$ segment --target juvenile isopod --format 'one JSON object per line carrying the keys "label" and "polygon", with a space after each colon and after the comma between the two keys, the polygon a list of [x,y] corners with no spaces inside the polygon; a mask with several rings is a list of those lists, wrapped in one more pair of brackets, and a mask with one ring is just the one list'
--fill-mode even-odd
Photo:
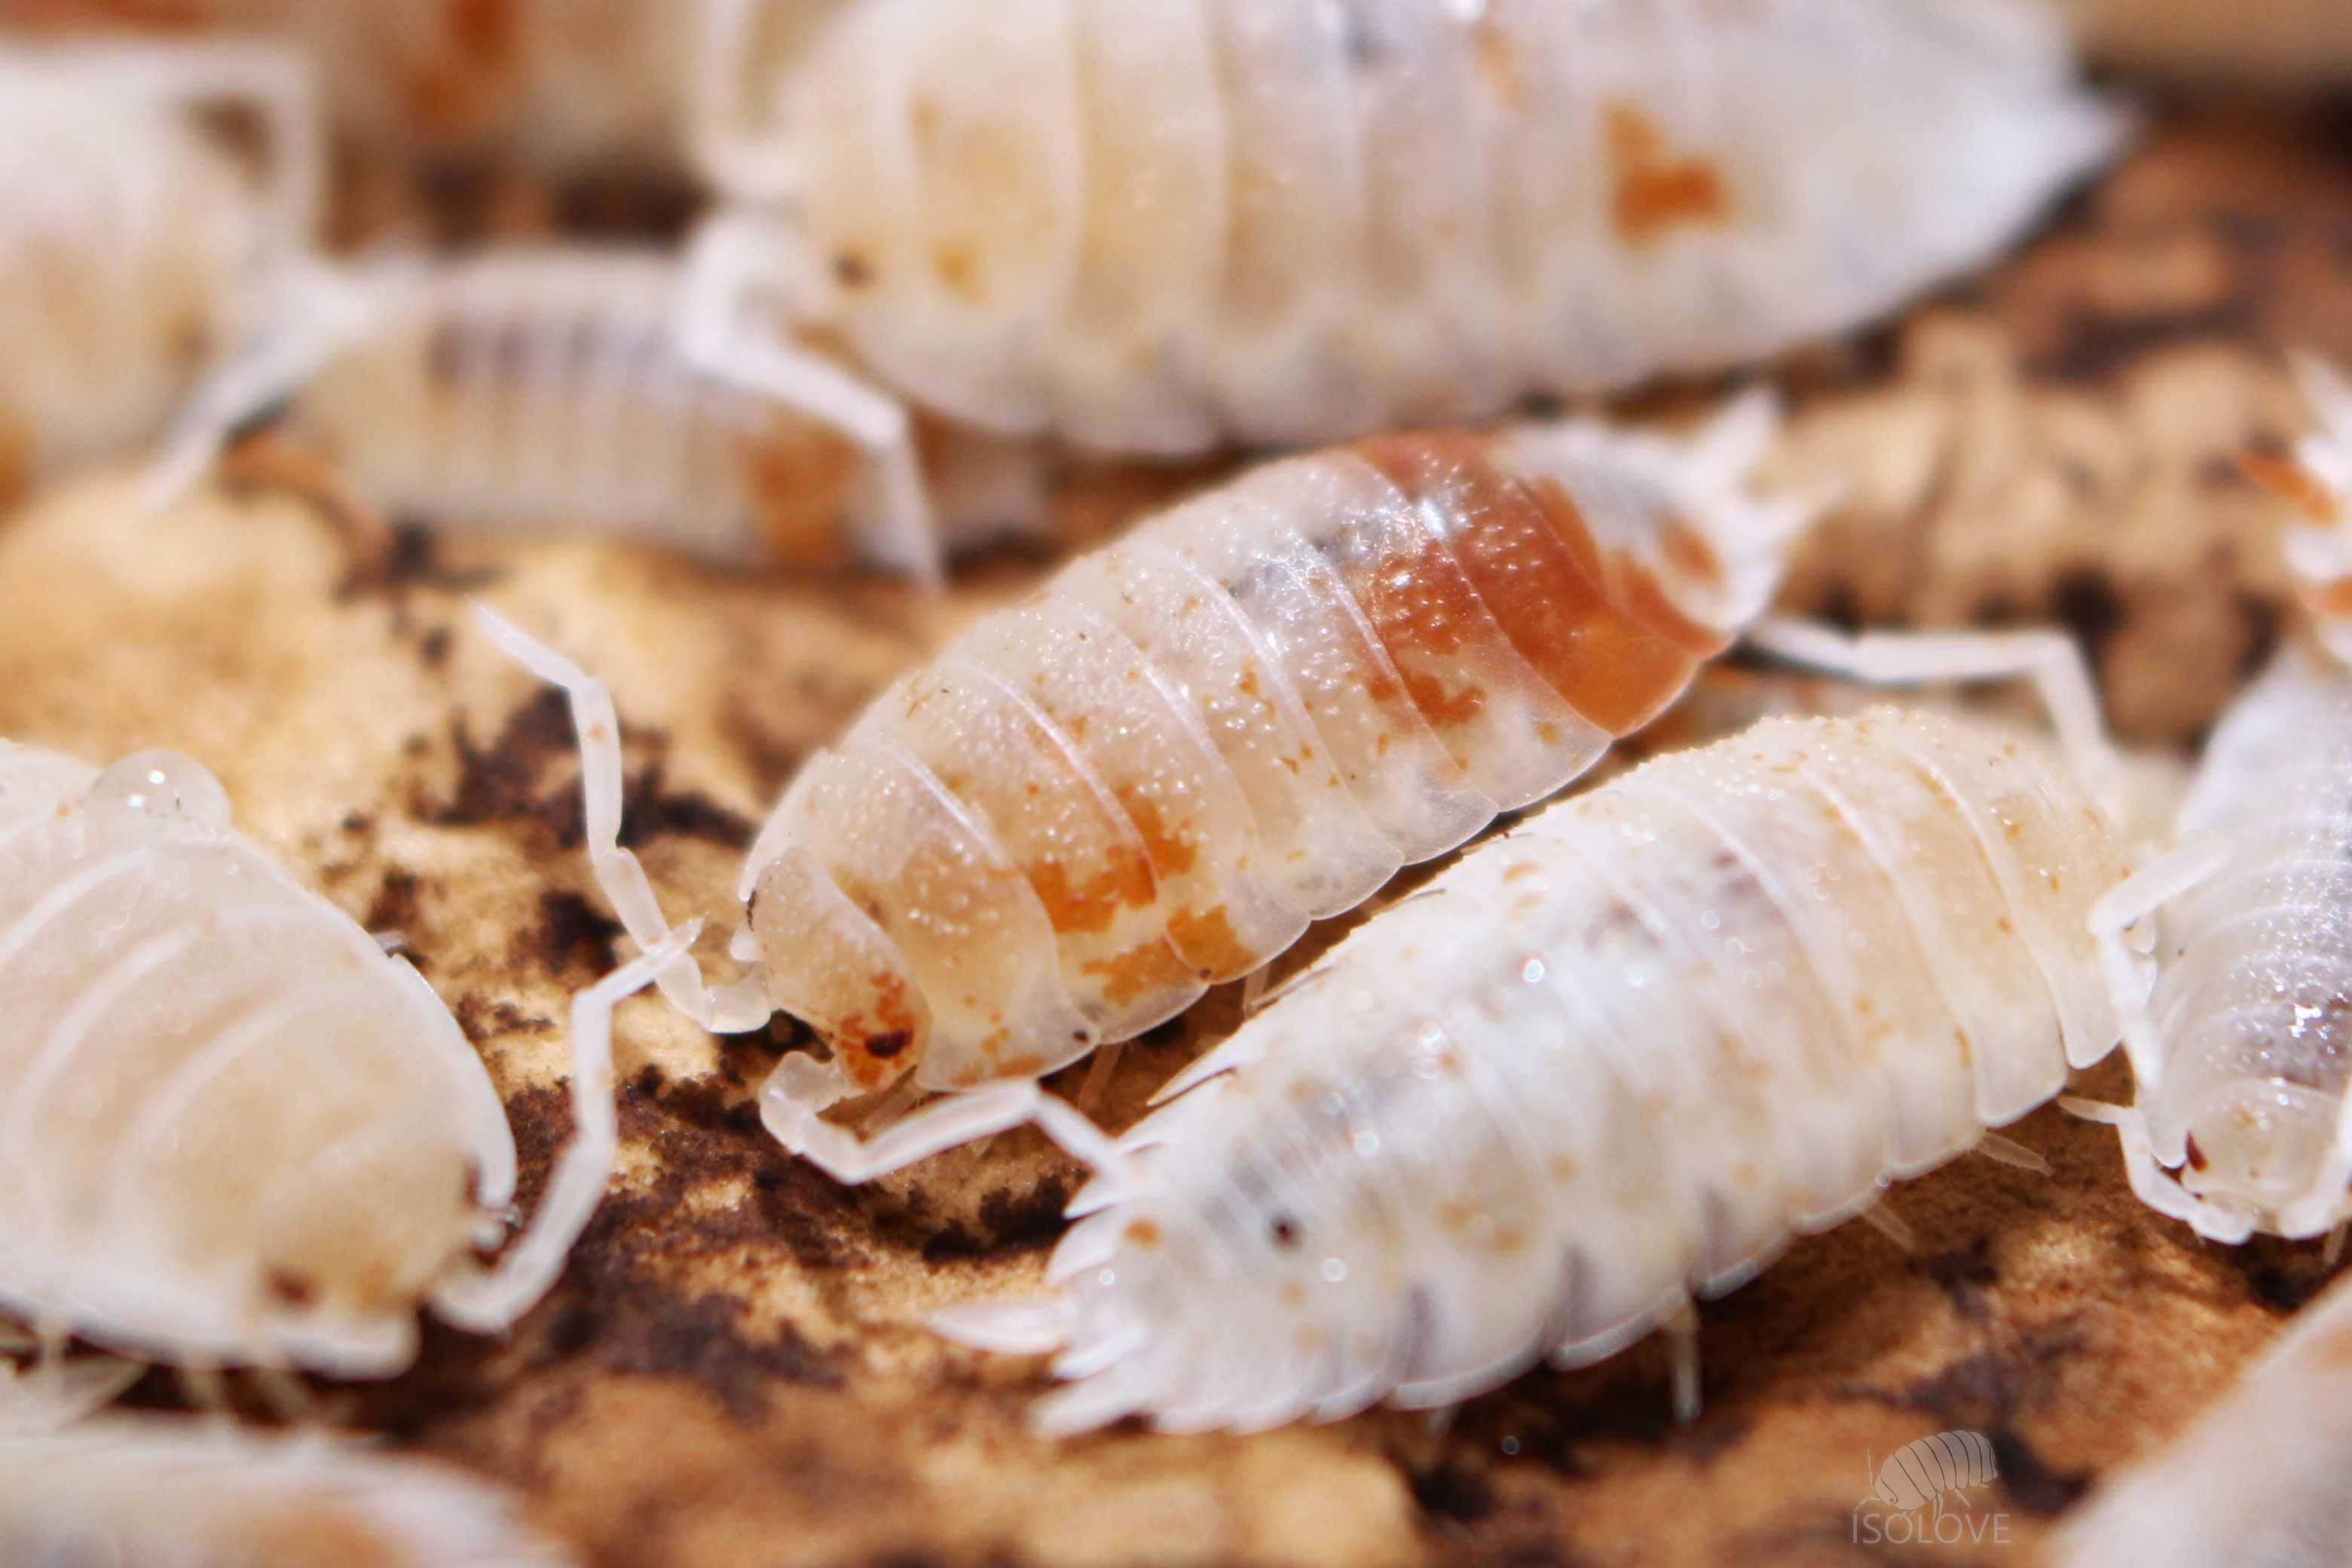
{"label": "juvenile isopod", "polygon": [[[309,83],[293,57],[260,46],[224,44],[37,47],[0,44],[0,500],[76,465],[122,455],[158,434],[208,361],[244,338],[281,265],[310,242],[321,194],[324,146]],[[248,111],[266,131],[267,172],[257,181],[197,120],[196,109],[229,105]]]}
{"label": "juvenile isopod", "polygon": [[561,1568],[572,1556],[521,1523],[512,1502],[499,1490],[444,1467],[312,1433],[291,1440],[186,1420],[114,1418],[52,1437],[0,1438],[0,1560],[26,1568],[142,1564],[160,1568]]}
{"label": "juvenile isopod", "polygon": [[[2069,1103],[2117,1127],[2135,1193],[2212,1240],[2242,1241],[2257,1229],[2298,1239],[2333,1232],[2352,1211],[2352,945],[2343,922],[2352,881],[2352,674],[2340,661],[2352,654],[2352,547],[2336,512],[2352,486],[2352,391],[2322,366],[2305,361],[2302,379],[2324,428],[2301,448],[2302,470],[2266,476],[2305,500],[2321,520],[2289,538],[2289,559],[2305,582],[2315,646],[2290,645],[2231,707],[2210,737],[2177,822],[2176,847],[2105,897],[2095,911],[2106,970],[2123,1016],[2136,1092],[2132,1107]],[[2141,956],[2125,934],[2146,920],[2154,951]]]}
{"label": "juvenile isopod", "polygon": [[573,999],[572,1098],[577,1128],[532,1218],[493,1268],[476,1263],[471,1250],[501,1239],[518,1174],[514,1144],[487,1071],[423,977],[235,831],[222,788],[200,764],[172,752],[142,751],[102,770],[37,747],[0,743],[0,1309],[50,1333],[68,1332],[123,1354],[190,1366],[294,1367],[352,1377],[394,1374],[414,1357],[418,1305],[478,1333],[506,1327],[543,1293],[601,1197],[615,1142],[608,1031],[614,1004],[647,981],[661,955],[640,958]]}
{"label": "juvenile isopod", "polygon": [[2066,1521],[2050,1558],[2063,1568],[2338,1568],[2352,1558],[2352,1499],[2343,1481],[2352,1460],[2352,1283],[2340,1281],[2302,1311],[2225,1395],[2179,1437],[2099,1486],[2078,1514]]}
{"label": "juvenile isopod", "polygon": [[[779,1008],[814,1027],[832,1056],[788,1055],[763,1095],[768,1126],[840,1180],[860,1181],[984,1132],[1067,1109],[1037,1091],[1037,1077],[1172,1016],[1214,983],[1250,974],[1319,919],[1360,904],[1402,865],[1441,854],[1507,810],[1554,792],[1662,708],[1766,606],[1802,505],[1752,499],[1743,483],[1774,418],[1763,395],[1738,402],[1689,445],[1576,420],[1497,434],[1394,435],[1271,465],[1165,514],[1064,570],[1030,601],[981,619],[938,658],[886,690],[838,742],[803,766],[755,840],[737,889],[750,914],[737,949],[754,973],[709,994],[688,960],[667,969],[665,992],[710,1028],[756,1028]],[[609,898],[641,944],[667,931],[643,871],[618,842],[621,762],[610,696],[578,667],[487,615],[492,635],[537,673],[569,688],[583,744],[590,852]],[[907,1082],[959,1098],[914,1113],[866,1148],[817,1115],[836,1102]]]}
{"label": "juvenile isopod", "polygon": [[1892,1453],[1875,1471],[1870,1494],[1864,1500],[1904,1513],[1932,1504],[1940,1510],[1943,1499],[1989,1485],[1998,1478],[1998,1468],[1991,1444],[1982,1433],[1966,1429],[1952,1429],[1918,1439]]}
{"label": "juvenile isopod", "polygon": [[1050,1298],[950,1309],[939,1326],[987,1349],[1058,1352],[1053,1371],[1072,1382],[1034,1413],[1041,1430],[1071,1434],[1138,1414],[1164,1430],[1257,1429],[1302,1417],[1334,1419],[1380,1402],[1439,1406],[1494,1386],[1545,1355],[1566,1366],[1600,1360],[1663,1324],[1678,1326],[1677,1408],[1694,1414],[1698,1391],[1689,1303],[1747,1281],[1791,1239],[1866,1210],[1888,1181],[1937,1166],[2042,1103],[2116,1039],[2086,919],[2091,902],[2122,874],[2122,836],[2083,779],[2105,769],[2101,739],[2075,737],[2077,764],[2063,765],[2032,738],[1945,717],[1882,709],[1860,718],[1774,719],[1716,745],[1667,756],[1525,820],[1368,923],[1170,1084],[1070,1207],[1079,1219],[1048,1262]]}
{"label": "juvenile isopod", "polygon": [[1739,364],[1861,323],[1980,261],[2119,143],[2124,117],[2080,88],[2061,32],[2047,15],[2009,0],[873,0],[843,7],[771,91],[744,64],[761,0],[714,0],[694,92],[706,167],[732,205],[700,242],[689,354],[838,420],[905,471],[904,427],[887,395],[844,387],[838,368],[745,323],[732,301],[750,284],[782,285],[888,392],[1007,436],[1052,434],[1079,447],[1130,455],[1192,454],[1223,444],[1304,445],[1502,413],[1528,392],[1581,392]]}
{"label": "juvenile isopod", "polygon": [[1034,524],[1045,510],[1026,462],[986,436],[945,432],[935,453],[943,485],[940,533],[881,531],[919,511],[872,495],[856,450],[834,431],[770,400],[716,382],[688,367],[672,346],[680,268],[669,252],[646,246],[514,246],[442,263],[401,256],[352,268],[312,260],[289,281],[271,322],[193,397],[152,480],[159,502],[177,496],[210,467],[227,437],[272,407],[286,409],[285,435],[312,460],[324,459],[361,508],[456,530],[553,528],[609,532],[729,563],[828,564],[849,553],[933,579],[946,553],[1009,525]]}

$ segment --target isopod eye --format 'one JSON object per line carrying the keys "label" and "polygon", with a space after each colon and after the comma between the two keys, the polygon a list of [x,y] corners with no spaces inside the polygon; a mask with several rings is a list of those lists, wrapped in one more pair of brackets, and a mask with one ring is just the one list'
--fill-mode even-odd
{"label": "isopod eye", "polygon": [[229,803],[222,786],[204,765],[183,754],[166,749],[149,749],[124,758],[105,769],[90,788],[91,805],[111,807],[144,815],[183,821],[211,831],[226,830],[231,821]]}

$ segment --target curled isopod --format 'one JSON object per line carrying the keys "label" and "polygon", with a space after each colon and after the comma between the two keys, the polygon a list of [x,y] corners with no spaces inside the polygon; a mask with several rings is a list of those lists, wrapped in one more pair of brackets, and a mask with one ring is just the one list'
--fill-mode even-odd
{"label": "curled isopod", "polygon": [[101,770],[40,747],[0,745],[0,1312],[133,1355],[186,1364],[305,1368],[341,1376],[390,1375],[413,1359],[419,1304],[478,1333],[507,1326],[543,1293],[601,1197],[615,1142],[608,1030],[614,1002],[648,981],[658,953],[619,971],[573,1000],[572,1097],[577,1129],[532,1219],[493,1268],[471,1255],[502,1237],[517,1176],[515,1146],[487,1071],[422,977],[234,831],[222,788],[200,764],[172,752],[141,752]]}
{"label": "curled isopod", "polygon": [[[1946,717],[1882,709],[1858,718],[1771,720],[1714,746],[1670,755],[1523,821],[1370,922],[1160,1092],[1160,1107],[1128,1133],[1070,1207],[1079,1217],[1047,1266],[1052,1297],[950,1309],[942,1331],[988,1349],[1058,1352],[1053,1370],[1074,1384],[1038,1406],[1039,1427],[1070,1434],[1137,1414],[1164,1429],[1260,1428],[1303,1417],[1334,1419],[1378,1403],[1442,1406],[1494,1386],[1545,1355],[1566,1366],[1600,1359],[1751,1278],[1790,1239],[1865,1210],[1888,1181],[1937,1166],[2042,1103],[2116,1040],[2085,915],[2121,873],[2121,835],[2085,784],[2104,743],[2085,737],[2066,766],[2033,738]],[[1676,1406],[1696,1412],[1696,1344],[1681,1333]]]}
{"label": "curled isopod", "polygon": [[1942,1499],[1989,1485],[1998,1477],[1998,1466],[1990,1442],[1981,1432],[1957,1428],[1917,1439],[1891,1454],[1874,1473],[1871,1492],[1866,1500],[1904,1513],[1932,1504],[1941,1508]]}
{"label": "curled isopod", "polygon": [[[260,46],[222,44],[47,47],[0,45],[0,499],[75,465],[121,455],[158,434],[208,361],[244,337],[279,265],[309,243],[320,198],[324,149],[309,84],[293,57]],[[257,181],[192,112],[211,104],[247,110],[267,131],[267,172]]]}
{"label": "curled isopod", "polygon": [[[1741,400],[1690,444],[1578,420],[1475,435],[1393,435],[1269,465],[1141,525],[1121,542],[1071,563],[1029,601],[988,616],[876,700],[840,741],[804,764],[757,837],[740,881],[754,974],[714,996],[684,960],[664,976],[669,997],[716,1028],[756,1028],[777,1008],[811,1024],[832,1056],[788,1055],[763,1095],[770,1128],[843,1180],[858,1180],[1045,1109],[1035,1078],[1175,1014],[1215,983],[1255,971],[1318,919],[1355,906],[1401,867],[1458,845],[1496,816],[1556,791],[1662,708],[1765,607],[1804,507],[1751,498],[1743,477],[1772,427],[1769,400]],[[642,944],[667,930],[637,862],[618,846],[620,759],[610,697],[580,669],[491,618],[492,634],[541,675],[569,687],[584,747],[589,846],[609,897]],[[961,1099],[916,1113],[866,1149],[816,1115],[835,1102],[906,1082]]]}
{"label": "curled isopod", "polygon": [[856,452],[834,431],[768,399],[716,382],[688,367],[672,346],[680,267],[667,251],[642,246],[512,246],[444,263],[400,256],[353,268],[308,262],[277,300],[274,320],[193,397],[151,482],[158,503],[174,497],[209,468],[227,438],[269,409],[284,408],[289,439],[331,465],[362,508],[457,530],[556,528],[614,533],[729,563],[831,564],[848,553],[936,579],[944,553],[1043,517],[1046,507],[1025,455],[978,434],[941,432],[934,456],[942,485],[940,532],[887,535],[881,526],[908,514],[872,495]]}
{"label": "curled isopod", "polygon": [[2119,143],[2124,117],[2081,89],[2055,23],[2012,0],[875,0],[843,7],[771,92],[742,64],[762,0],[712,0],[695,93],[705,165],[736,208],[705,231],[690,353],[840,420],[903,469],[902,429],[880,394],[853,395],[832,365],[744,324],[730,301],[751,283],[782,281],[888,392],[1007,436],[1051,434],[1080,447],[1129,455],[1195,453],[1224,443],[1305,444],[1502,413],[1526,392],[1593,390],[1739,364],[1861,323],[1985,257]]}
{"label": "curled isopod", "polygon": [[[2352,897],[2352,697],[2351,538],[2335,514],[2352,486],[2352,391],[2320,365],[2305,361],[2303,379],[2325,428],[2302,448],[2303,471],[2274,476],[2319,515],[2315,524],[2289,538],[2290,559],[2305,583],[2315,646],[2290,645],[2233,704],[2211,736],[2175,826],[2175,847],[2101,901],[2095,916],[2134,1069],[2135,1105],[2073,1107],[2117,1125],[2135,1192],[2209,1239],[2239,1242],[2257,1229],[2295,1239],[2333,1232],[2352,1212],[2352,951],[2342,913]],[[2125,934],[2146,920],[2154,951],[2142,957]]]}
{"label": "curled isopod", "polygon": [[2049,1560],[2066,1568],[2338,1568],[2352,1558],[2352,1500],[2343,1483],[2352,1458],[2352,1282],[2340,1281],[2302,1311],[2217,1404],[2174,1440],[2100,1485],[2077,1514],[2065,1521]]}
{"label": "curled isopod", "polygon": [[0,1437],[0,1560],[31,1568],[145,1564],[173,1568],[562,1568],[572,1556],[521,1523],[510,1500],[496,1489],[441,1466],[314,1434],[289,1439],[185,1420],[115,1418],[42,1437]]}

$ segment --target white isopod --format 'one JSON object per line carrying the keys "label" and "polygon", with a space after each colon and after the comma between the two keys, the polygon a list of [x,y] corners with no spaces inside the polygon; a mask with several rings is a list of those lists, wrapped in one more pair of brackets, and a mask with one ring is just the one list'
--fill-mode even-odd
{"label": "white isopod", "polygon": [[1594,390],[1741,363],[1858,324],[1981,260],[2119,143],[2123,117],[2080,89],[2062,36],[2046,14],[2003,0],[873,0],[843,8],[771,95],[740,65],[762,0],[708,0],[710,25],[696,91],[707,167],[737,207],[704,233],[688,350],[698,363],[804,402],[909,472],[896,408],[816,355],[763,340],[732,302],[751,284],[784,285],[891,392],[983,428],[1120,454],[1192,454],[1225,443],[1304,444],[1500,413],[1527,392]]}
{"label": "white isopod", "polygon": [[1933,1503],[1940,1510],[1943,1498],[1989,1485],[1998,1478],[1998,1467],[1990,1440],[1980,1432],[1955,1428],[1918,1439],[1894,1452],[1875,1471],[1872,1492],[1864,1500],[1905,1513]]}
{"label": "white isopod", "polygon": [[[1066,568],[1029,601],[989,616],[877,699],[844,737],[802,767],[752,845],[738,887],[750,920],[737,950],[757,971],[721,993],[706,993],[689,960],[662,977],[669,998],[715,1029],[757,1028],[778,1008],[811,1024],[833,1055],[788,1055],[762,1096],[769,1127],[841,1180],[857,1181],[1035,1115],[1069,1123],[1035,1078],[1176,1014],[1213,983],[1251,974],[1318,919],[1357,905],[1397,870],[1460,844],[1497,813],[1553,793],[1664,706],[1765,607],[1802,507],[1751,499],[1743,477],[1770,432],[1770,402],[1745,399],[1689,445],[1578,421],[1496,434],[1391,435],[1270,465],[1181,506]],[[489,617],[491,633],[539,674],[569,688],[586,755],[587,842],[608,896],[642,945],[667,929],[641,868],[618,844],[621,763],[610,696],[579,668]],[[908,1116],[868,1148],[817,1114],[842,1099],[901,1083],[960,1096]]]}
{"label": "white isopod", "polygon": [[[2107,972],[2124,1019],[2137,1102],[2130,1108],[2069,1103],[2075,1111],[2117,1124],[2134,1191],[2212,1240],[2242,1241],[2257,1229],[2295,1239],[2331,1233],[2352,1213],[2352,674],[2340,661],[2352,657],[2352,540],[2336,514],[2352,487],[2352,389],[2314,361],[2299,367],[2324,430],[2301,448],[2305,477],[2283,483],[2323,516],[2323,523],[2289,537],[2289,558],[2305,581],[2318,650],[2291,645],[2233,705],[2212,735],[2177,821],[2177,846],[2103,899],[2095,915]],[[2127,944],[2126,932],[2153,915],[2153,954],[2142,958]]]}
{"label": "white isopod", "polygon": [[290,1440],[184,1420],[117,1418],[41,1437],[0,1438],[0,1560],[23,1568],[125,1565],[178,1568],[561,1568],[572,1557],[519,1521],[509,1498],[455,1470],[314,1434]]}
{"label": "white isopod", "polygon": [[[258,46],[219,45],[41,47],[0,45],[0,500],[70,465],[120,455],[157,434],[209,359],[243,338],[282,264],[310,242],[321,196],[324,150],[308,81],[292,57]],[[218,103],[243,107],[267,129],[268,174],[257,184],[198,123],[192,110]]]}
{"label": "white isopod", "polygon": [[[1888,1181],[1937,1166],[2045,1101],[2116,1039],[2085,916],[2123,870],[2120,833],[2081,779],[2105,743],[2077,736],[2083,766],[2062,767],[2034,741],[1952,719],[1882,710],[1858,719],[1769,720],[1736,738],[1664,758],[1526,820],[1359,930],[1168,1087],[1070,1207],[1081,1218],[1048,1263],[1051,1298],[951,1309],[939,1326],[987,1349],[1057,1353],[1054,1372],[1076,1382],[1037,1407],[1042,1430],[1080,1432],[1135,1413],[1166,1430],[1258,1429],[1301,1417],[1334,1419],[1376,1403],[1437,1406],[1496,1385],[1544,1355],[1569,1366],[1598,1360],[1753,1276],[1790,1239],[1865,1210]],[[1696,1410],[1696,1344],[1678,1336],[1677,1408]]]}
{"label": "white isopod", "polygon": [[101,770],[34,746],[0,746],[0,1309],[51,1332],[68,1331],[125,1354],[187,1364],[307,1368],[341,1376],[389,1375],[413,1359],[419,1303],[477,1333],[506,1327],[543,1293],[601,1197],[615,1144],[608,1029],[614,1002],[648,981],[660,956],[637,960],[573,1000],[572,1103],[577,1129],[532,1219],[493,1269],[474,1263],[470,1249],[500,1238],[517,1176],[515,1146],[488,1074],[450,1014],[419,976],[233,829],[222,788],[202,766],[173,752],[142,752]]}
{"label": "white isopod", "polygon": [[289,399],[289,435],[331,462],[367,508],[455,529],[588,528],[663,544],[722,562],[815,565],[837,561],[847,548],[881,563],[936,580],[944,553],[1044,515],[1029,465],[1004,443],[950,432],[938,455],[945,486],[940,530],[893,535],[879,530],[909,513],[860,492],[857,453],[835,432],[781,405],[694,372],[673,349],[680,267],[667,251],[638,246],[519,246],[441,263],[401,256],[354,268],[309,262],[281,289],[274,322],[193,398],[152,481],[159,504],[177,496],[211,466],[228,435]]}
{"label": "white isopod", "polygon": [[2352,1558],[2352,1492],[2344,1479],[2352,1462],[2352,1281],[2341,1281],[2305,1308],[2215,1406],[2168,1446],[2101,1485],[2077,1516],[2067,1520],[2050,1559],[2064,1568],[2339,1568]]}

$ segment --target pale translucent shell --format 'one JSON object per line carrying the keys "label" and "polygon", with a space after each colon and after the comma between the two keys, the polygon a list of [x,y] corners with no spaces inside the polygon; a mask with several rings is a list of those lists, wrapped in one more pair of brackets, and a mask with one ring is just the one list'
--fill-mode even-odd
{"label": "pale translucent shell", "polygon": [[56,1323],[132,1354],[298,1364],[351,1375],[395,1371],[413,1354],[415,1311],[490,1210],[511,1198],[517,1166],[502,1108],[478,1056],[422,977],[233,829],[217,783],[189,758],[150,751],[100,770],[33,747],[0,743],[0,1308],[28,1322]]}

